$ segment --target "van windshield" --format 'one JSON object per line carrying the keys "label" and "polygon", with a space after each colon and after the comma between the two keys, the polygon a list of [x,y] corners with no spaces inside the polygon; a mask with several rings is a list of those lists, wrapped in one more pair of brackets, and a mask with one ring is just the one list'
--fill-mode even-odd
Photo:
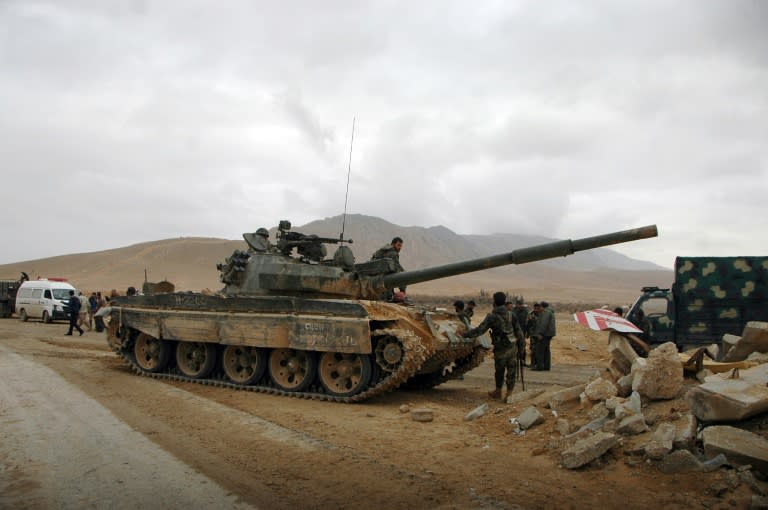
{"label": "van windshield", "polygon": [[69,289],[53,289],[53,295],[54,299],[63,300],[68,300],[69,298]]}

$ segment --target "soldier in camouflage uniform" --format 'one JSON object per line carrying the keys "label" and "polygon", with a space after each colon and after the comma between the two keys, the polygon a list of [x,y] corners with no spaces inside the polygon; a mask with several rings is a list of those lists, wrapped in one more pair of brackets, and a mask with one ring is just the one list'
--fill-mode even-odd
{"label": "soldier in camouflage uniform", "polygon": [[453,304],[456,314],[459,319],[466,327],[468,330],[471,326],[469,316],[465,307],[465,303],[461,300],[456,300]]}
{"label": "soldier in camouflage uniform", "polygon": [[[491,330],[492,341],[494,353],[495,379],[496,388],[488,393],[491,398],[501,398],[503,385],[506,379],[507,395],[513,391],[516,375],[516,367],[520,350],[524,341],[521,330],[514,315],[510,313],[505,305],[506,295],[502,292],[496,292],[493,296],[494,308],[477,327],[465,332],[463,336],[469,338],[477,337],[489,329]],[[513,340],[510,336],[514,336]]]}
{"label": "soldier in camouflage uniform", "polygon": [[[388,258],[394,261],[396,272],[402,272],[405,271],[399,261],[399,254],[403,245],[403,240],[399,237],[394,237],[389,245],[386,245],[379,249],[372,255],[371,260],[375,260],[384,258]],[[389,290],[384,297],[387,300],[391,301],[394,295],[395,294]],[[406,291],[405,285],[398,288],[404,295]]]}
{"label": "soldier in camouflage uniform", "polygon": [[467,302],[465,311],[468,318],[470,322],[474,314],[474,311],[476,304],[474,300],[471,300]]}

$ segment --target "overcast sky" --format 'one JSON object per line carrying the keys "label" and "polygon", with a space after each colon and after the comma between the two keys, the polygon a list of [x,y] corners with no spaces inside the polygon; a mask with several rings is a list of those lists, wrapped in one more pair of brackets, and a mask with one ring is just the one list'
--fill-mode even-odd
{"label": "overcast sky", "polygon": [[241,234],[288,218],[296,225],[344,212],[353,117],[355,122],[347,212],[377,216],[401,226],[445,226],[460,234],[514,233],[576,238],[657,223],[659,238],[617,246],[619,252],[671,268],[676,255],[768,255],[768,2],[759,0],[595,1],[224,1],[0,0],[0,232],[0,263],[115,248],[146,241],[187,236],[239,239]]}

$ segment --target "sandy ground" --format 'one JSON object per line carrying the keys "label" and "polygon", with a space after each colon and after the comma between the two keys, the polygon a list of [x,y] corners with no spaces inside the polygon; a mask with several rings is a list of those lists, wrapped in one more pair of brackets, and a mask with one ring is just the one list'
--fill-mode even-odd
{"label": "sandy ground", "polygon": [[[427,391],[397,391],[362,404],[338,404],[235,391],[192,384],[163,382],[132,374],[107,347],[104,335],[88,331],[83,337],[63,337],[67,325],[0,319],[0,508],[42,509],[53,508],[254,508],[270,509],[379,508],[493,508],[748,508],[751,493],[743,486],[717,494],[712,488],[723,486],[723,470],[705,474],[663,475],[652,465],[615,449],[587,467],[572,471],[559,467],[558,433],[553,430],[555,416],[542,407],[546,420],[523,435],[514,434],[509,421],[531,403],[512,405],[488,401],[486,393],[492,386],[492,362],[488,360],[464,378]],[[553,342],[553,372],[526,372],[527,388],[555,389],[584,382],[605,367],[607,335],[580,328],[564,315],[558,317],[559,334]],[[435,420],[427,423],[414,422],[400,407],[433,409]],[[586,422],[585,411],[575,406],[559,413],[575,423]],[[466,413],[487,401],[490,412],[474,421],[462,420]],[[674,400],[656,413],[673,412],[680,402]]]}

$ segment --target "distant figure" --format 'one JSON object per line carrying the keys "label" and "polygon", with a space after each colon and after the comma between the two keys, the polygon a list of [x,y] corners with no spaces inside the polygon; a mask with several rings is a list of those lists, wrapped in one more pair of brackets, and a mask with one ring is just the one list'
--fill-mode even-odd
{"label": "distant figure", "polygon": [[551,357],[550,344],[551,340],[556,334],[556,326],[554,312],[550,310],[547,302],[534,303],[533,314],[536,318],[531,334],[532,343],[534,351],[534,365],[531,370],[545,371],[549,371],[551,367]]}
{"label": "distant figure", "polygon": [[82,327],[84,326],[88,327],[89,332],[92,329],[88,320],[89,302],[87,296],[83,295],[82,291],[78,291],[78,298],[80,301],[80,306],[78,318],[78,326]]}
{"label": "distant figure", "polygon": [[467,310],[465,308],[465,304],[462,300],[458,300],[453,303],[453,305],[456,313],[459,319],[466,327],[468,330],[470,327],[470,320],[467,314]]}
{"label": "distant figure", "polygon": [[134,296],[138,293],[137,292],[134,286],[130,286],[127,288],[126,295],[129,296]]}
{"label": "distant figure", "polygon": [[[529,337],[529,321],[530,311],[523,298],[521,297],[515,299],[515,304],[513,311],[517,319],[523,335],[524,339]],[[525,362],[526,356],[525,349],[520,358]]]}
{"label": "distant figure", "polygon": [[68,308],[69,306],[69,331],[64,335],[72,336],[73,329],[77,329],[81,337],[84,332],[82,328],[78,325],[79,313],[81,304],[80,299],[76,296],[74,290],[70,290],[69,293]]}
{"label": "distant figure", "polygon": [[469,300],[466,304],[466,314],[470,322],[474,314],[474,310],[476,306],[476,304],[474,300]]}
{"label": "distant figure", "polygon": [[89,325],[91,327],[93,327],[93,318],[99,307],[96,292],[92,292],[88,300]]}
{"label": "distant figure", "polygon": [[255,252],[266,252],[271,251],[272,246],[269,241],[269,232],[266,228],[262,227],[251,234],[243,234],[243,236],[250,249]]}
{"label": "distant figure", "polygon": [[[395,267],[395,272],[403,272],[404,270],[399,260],[399,254],[403,245],[403,239],[399,237],[394,237],[389,245],[386,245],[379,249],[372,255],[371,260],[386,258],[393,260]],[[385,300],[392,301],[394,297],[394,292],[390,290],[382,296]],[[402,299],[405,300],[406,286],[400,286],[398,290],[403,294]]]}
{"label": "distant figure", "polygon": [[637,313],[636,317],[631,322],[636,326],[642,330],[642,333],[637,335],[646,343],[650,341],[651,331],[652,327],[650,321],[641,308]]}
{"label": "distant figure", "polygon": [[622,317],[624,312],[622,307],[617,307],[613,309],[613,312],[617,314],[618,316]]}
{"label": "distant figure", "polygon": [[507,396],[513,391],[515,382],[518,353],[523,341],[521,329],[513,325],[511,321],[512,315],[505,305],[507,295],[503,292],[495,292],[493,297],[494,308],[476,328],[471,329],[462,335],[467,338],[473,338],[479,336],[490,328],[494,354],[495,380],[496,389],[487,393],[490,397],[496,399],[502,398],[502,389],[506,380]]}

